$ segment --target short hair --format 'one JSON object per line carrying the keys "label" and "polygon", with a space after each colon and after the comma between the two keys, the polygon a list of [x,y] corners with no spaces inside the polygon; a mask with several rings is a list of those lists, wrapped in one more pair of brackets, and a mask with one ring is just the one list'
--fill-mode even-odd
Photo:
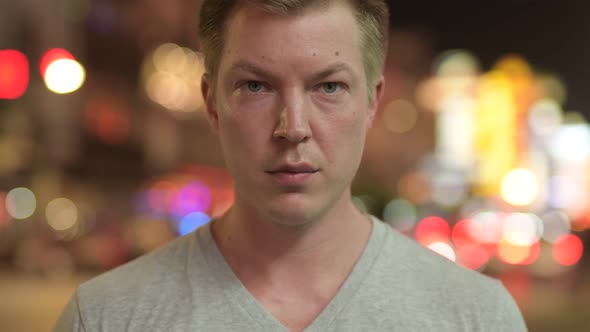
{"label": "short hair", "polygon": [[204,0],[200,11],[199,32],[201,47],[205,60],[205,68],[214,83],[217,78],[218,70],[225,39],[225,27],[228,19],[235,7],[240,3],[252,4],[270,12],[280,14],[296,14],[310,7],[320,5],[327,5],[331,1],[347,1],[355,11],[356,18],[361,34],[361,47],[365,73],[367,80],[369,97],[373,97],[373,86],[379,78],[383,68],[387,46],[389,15],[388,8],[384,0]]}

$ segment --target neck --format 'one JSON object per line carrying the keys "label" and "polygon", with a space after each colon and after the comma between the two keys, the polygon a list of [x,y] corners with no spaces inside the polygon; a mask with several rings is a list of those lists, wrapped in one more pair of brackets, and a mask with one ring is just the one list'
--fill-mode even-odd
{"label": "neck", "polygon": [[368,240],[371,228],[371,224],[368,217],[359,212],[349,198],[338,201],[333,208],[321,218],[299,226],[286,226],[254,213],[247,213],[237,204],[222,218],[214,222],[212,226],[213,235],[218,246],[231,267],[239,275],[253,273],[263,278],[277,276],[303,277],[310,278],[319,274],[324,275],[337,271],[348,273],[362,252]]}

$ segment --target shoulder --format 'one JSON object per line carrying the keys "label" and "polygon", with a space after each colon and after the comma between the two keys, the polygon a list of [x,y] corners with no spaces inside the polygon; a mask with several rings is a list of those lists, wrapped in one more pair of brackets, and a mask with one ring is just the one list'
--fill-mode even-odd
{"label": "shoulder", "polygon": [[162,303],[168,302],[172,298],[180,298],[179,303],[183,301],[183,296],[190,287],[186,274],[187,264],[191,261],[198,264],[199,256],[199,250],[193,247],[197,246],[196,233],[191,233],[147,254],[96,277],[80,285],[77,290],[75,296],[78,306],[80,317],[84,324],[88,326],[94,326],[102,321],[107,321],[114,326],[118,326],[131,316],[144,317],[139,313],[148,312]]}
{"label": "shoulder", "polygon": [[399,278],[405,278],[424,287],[434,287],[438,288],[443,287],[459,287],[464,290],[472,288],[481,289],[497,283],[497,281],[476,271],[469,270],[460,266],[446,258],[423,246],[412,239],[391,228],[388,224],[382,223],[383,232],[385,232],[385,239],[380,258],[379,269],[382,269],[384,273],[391,273],[395,271]]}
{"label": "shoulder", "polygon": [[166,245],[96,277],[80,285],[78,292],[83,297],[95,297],[95,295],[100,295],[106,292],[121,293],[140,287],[145,287],[155,283],[159,283],[163,280],[169,278],[182,271],[188,253],[194,242],[193,238],[195,233],[174,240]]}
{"label": "shoulder", "polygon": [[451,321],[460,322],[462,326],[468,326],[476,330],[486,330],[495,325],[498,331],[510,330],[517,331],[526,330],[519,310],[511,296],[499,281],[476,271],[466,269],[423,246],[385,224],[381,224],[386,234],[380,257],[376,263],[373,273],[378,276],[373,282],[380,284],[376,287],[405,304],[401,310],[408,310],[428,319],[439,317],[439,322]]}

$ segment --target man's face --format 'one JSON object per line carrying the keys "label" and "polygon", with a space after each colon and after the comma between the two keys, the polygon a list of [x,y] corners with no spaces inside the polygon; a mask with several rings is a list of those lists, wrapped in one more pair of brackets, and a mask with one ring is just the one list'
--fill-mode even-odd
{"label": "man's face", "polygon": [[270,217],[277,222],[288,225],[303,224],[322,217],[350,203],[350,185],[360,163],[366,134],[375,111],[376,102],[369,100],[361,50],[361,37],[352,9],[343,1],[334,1],[327,7],[306,10],[299,14],[286,16],[269,13],[255,7],[244,5],[234,12],[227,23],[224,48],[213,93],[205,83],[204,93],[208,92],[207,107],[212,125],[219,135],[225,159],[235,185],[235,208],[259,216]]}

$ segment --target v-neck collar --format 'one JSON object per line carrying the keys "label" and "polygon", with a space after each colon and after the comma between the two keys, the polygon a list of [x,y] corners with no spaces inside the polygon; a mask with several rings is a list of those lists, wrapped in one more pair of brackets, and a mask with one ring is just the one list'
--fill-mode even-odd
{"label": "v-neck collar", "polygon": [[[287,328],[276,318],[261,305],[242,283],[225,260],[211,234],[210,223],[197,230],[198,242],[201,250],[213,275],[216,286],[221,289],[232,305],[236,306],[248,316],[265,331],[281,331],[288,332]],[[330,325],[345,308],[362,284],[379,254],[386,235],[385,226],[377,219],[371,216],[372,227],[369,239],[361,255],[355,264],[351,272],[335,295],[328,304],[309,326],[305,328],[304,332],[313,332],[326,331]]]}

